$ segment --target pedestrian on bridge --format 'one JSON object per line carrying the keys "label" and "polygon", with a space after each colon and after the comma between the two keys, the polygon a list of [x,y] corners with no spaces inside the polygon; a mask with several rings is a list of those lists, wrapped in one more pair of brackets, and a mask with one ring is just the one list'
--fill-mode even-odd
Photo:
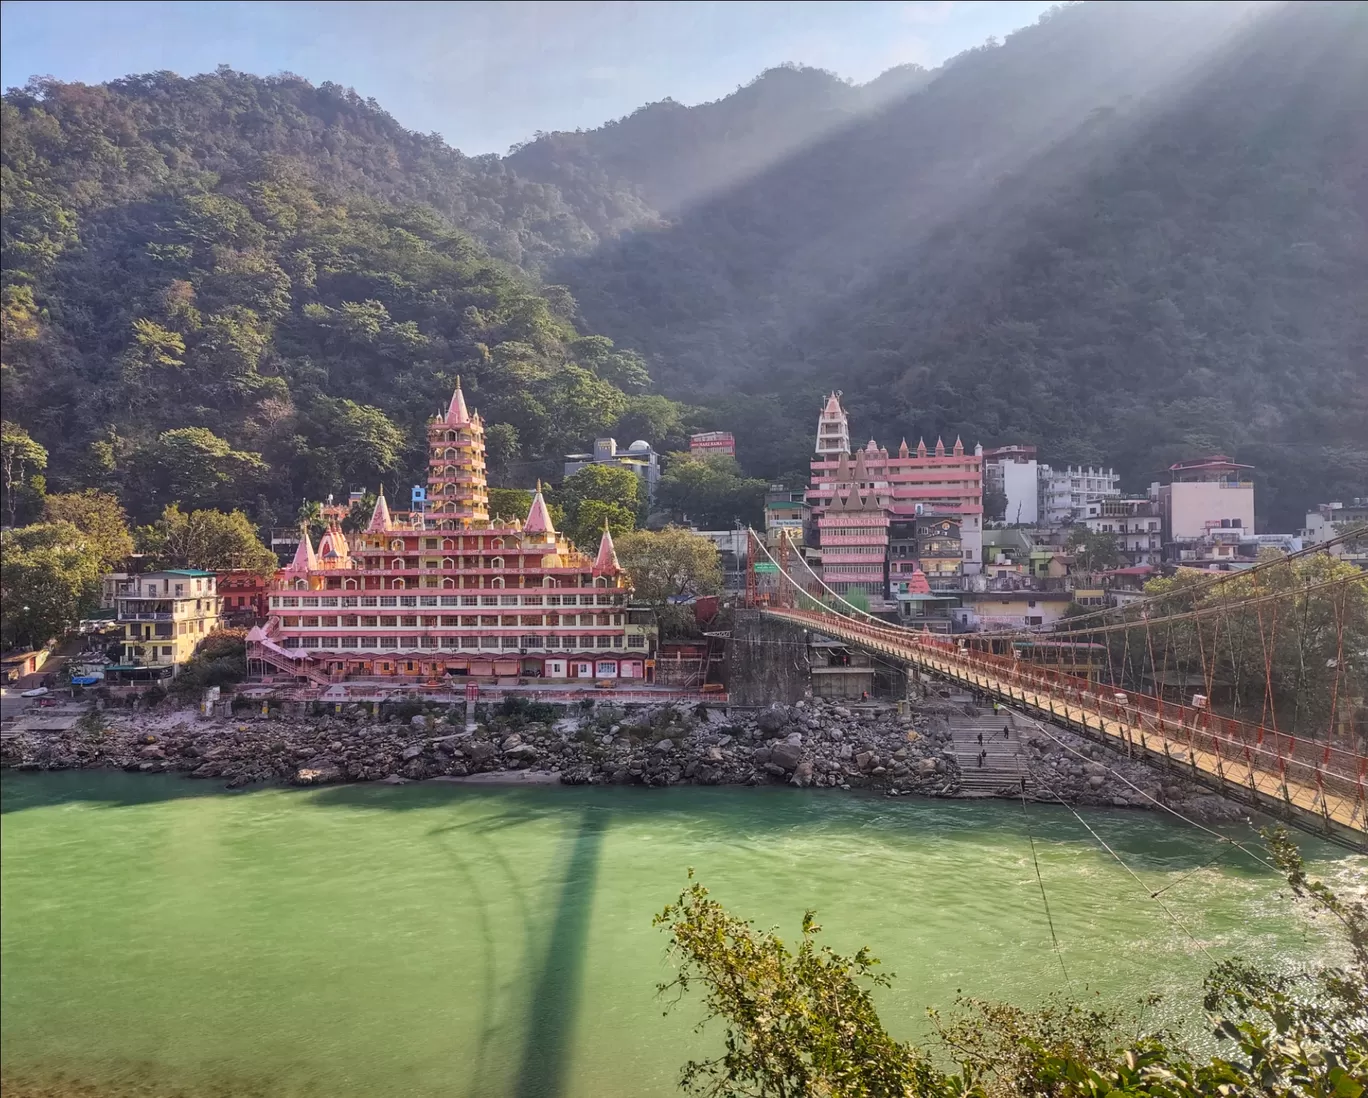
{"label": "pedestrian on bridge", "polygon": [[984,743],[983,733],[980,731],[977,735],[977,741],[981,748]]}
{"label": "pedestrian on bridge", "polygon": [[1004,739],[1009,741],[1010,737],[1009,725],[1004,725],[1003,731]]}

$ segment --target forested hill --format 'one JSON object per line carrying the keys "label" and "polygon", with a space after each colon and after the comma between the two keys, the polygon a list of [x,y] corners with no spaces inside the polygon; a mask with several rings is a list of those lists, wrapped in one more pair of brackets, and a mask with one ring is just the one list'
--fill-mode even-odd
{"label": "forested hill", "polygon": [[266,80],[225,71],[189,81],[163,73],[100,87],[46,84],[6,95],[3,120],[3,415],[47,449],[50,489],[102,488],[117,493],[136,520],[147,521],[173,500],[200,507],[244,507],[265,525],[291,521],[301,500],[387,482],[392,493],[425,476],[422,424],[448,400],[457,375],[487,420],[493,472],[521,481],[559,467],[556,457],[606,431],[682,441],[678,407],[645,393],[650,381],[638,356],[576,329],[574,298],[491,256],[472,233],[509,260],[571,249],[577,225],[554,189],[518,180],[497,158],[469,160],[435,140],[406,133],[382,112],[335,87],[314,88],[294,78]]}
{"label": "forested hill", "polygon": [[747,470],[763,477],[804,470],[821,392],[842,387],[861,440],[961,434],[967,443],[1036,442],[1049,460],[1115,463],[1135,489],[1171,460],[1218,448],[1258,466],[1260,518],[1287,529],[1310,501],[1368,492],[1368,126],[1368,5],[1077,4],[931,72],[905,65],[862,87],[801,66],[773,69],[719,102],[687,108],[666,100],[592,132],[540,134],[505,157],[467,157],[336,85],[221,71],[188,79],[161,72],[95,87],[43,81],[5,95],[3,124],[4,419],[20,422],[51,451],[55,486],[114,486],[139,515],[188,488],[167,471],[187,464],[240,470],[214,489],[269,522],[290,513],[299,497],[416,475],[422,464],[410,434],[459,372],[493,423],[497,464],[514,479],[552,468],[555,454],[604,430],[676,446],[690,425],[736,430]]}
{"label": "forested hill", "polygon": [[[973,51],[944,67],[927,85],[689,203],[662,229],[637,232],[589,255],[560,261],[553,276],[573,287],[588,323],[645,351],[667,392],[713,391],[758,472],[802,468],[821,391],[843,387],[860,440],[962,434],[967,443],[1034,442],[1052,459],[1114,463],[1137,490],[1170,461],[1215,449],[1258,465],[1260,516],[1283,529],[1297,526],[1305,503],[1368,491],[1368,137],[1368,7],[1362,4],[1194,5],[1097,4],[1065,8],[995,47]],[[611,127],[579,143],[608,145],[603,163],[631,164]]]}

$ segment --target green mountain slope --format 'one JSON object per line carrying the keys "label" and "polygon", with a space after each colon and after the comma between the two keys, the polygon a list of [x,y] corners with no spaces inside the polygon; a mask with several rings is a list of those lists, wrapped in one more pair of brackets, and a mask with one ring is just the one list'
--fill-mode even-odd
{"label": "green mountain slope", "polygon": [[[674,406],[639,395],[649,382],[638,357],[575,330],[573,298],[496,259],[452,219],[484,233],[492,246],[534,241],[541,254],[565,245],[523,229],[552,222],[558,196],[540,185],[523,184],[496,162],[470,162],[435,141],[405,134],[381,113],[336,91],[222,73],[193,81],[157,76],[106,87],[50,86],[6,96],[3,121],[4,417],[27,428],[51,453],[49,480],[55,489],[92,485],[116,489],[136,518],[148,518],[173,497],[194,505],[248,506],[262,522],[286,521],[300,501],[386,480],[392,492],[424,474],[419,427],[446,402],[457,375],[490,422],[495,471],[523,479],[558,468],[557,456],[608,429],[657,437],[680,431]],[[396,204],[419,194],[433,205]],[[519,202],[548,192],[550,203]]]}
{"label": "green mountain slope", "polygon": [[1361,123],[1368,92],[1368,8],[1361,4],[1300,4],[1251,10],[1232,5],[1082,5],[1061,10],[995,48],[971,51],[935,74],[930,83],[681,208],[665,227],[634,232],[591,254],[560,259],[553,276],[573,287],[588,323],[645,351],[667,392],[709,391],[730,425],[742,428],[743,459],[762,475],[803,468],[821,391],[843,387],[858,431],[895,446],[902,435],[963,434],[967,443],[1036,442],[1055,460],[1114,462],[1137,490],[1172,459],[1222,449],[1259,466],[1261,516],[1281,528],[1295,527],[1307,502],[1368,489],[1368,345],[1367,129]]}
{"label": "green mountain slope", "polygon": [[[3,126],[4,411],[52,450],[54,485],[113,484],[140,514],[168,493],[166,432],[201,427],[217,437],[200,448],[261,456],[234,490],[266,520],[291,512],[300,496],[418,475],[410,435],[459,373],[489,419],[508,424],[496,442],[501,472],[524,481],[603,429],[677,446],[689,421],[737,431],[747,471],[766,476],[805,471],[820,393],[841,387],[861,436],[963,435],[966,443],[1036,442],[1051,461],[1109,461],[1139,490],[1167,462],[1217,448],[1258,466],[1260,520],[1286,530],[1309,502],[1368,490],[1368,126],[1368,5],[1157,4],[1070,5],[998,45],[971,51],[933,72],[904,66],[863,87],[799,66],[771,70],[724,100],[689,108],[666,100],[593,132],[540,134],[505,157],[466,157],[335,85],[222,71],[186,80],[163,72],[93,87],[42,82],[5,96]],[[642,350],[658,391],[700,407],[695,414],[648,392],[642,361],[587,332]]]}

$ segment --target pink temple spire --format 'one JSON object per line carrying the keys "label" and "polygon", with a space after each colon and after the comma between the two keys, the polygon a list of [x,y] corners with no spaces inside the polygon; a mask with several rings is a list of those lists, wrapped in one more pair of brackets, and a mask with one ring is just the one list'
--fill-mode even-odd
{"label": "pink temple spire", "polygon": [[311,541],[307,523],[301,523],[301,538],[294,557],[288,570],[296,572],[307,572],[317,567],[317,561]]}
{"label": "pink temple spire", "polygon": [[542,533],[552,535],[556,532],[548,509],[543,497],[541,482],[538,480],[536,491],[527,518],[523,526],[524,532],[533,533]]}
{"label": "pink temple spire", "polygon": [[367,528],[369,532],[384,532],[392,529],[392,519],[383,492],[383,486],[381,486],[369,524]]}
{"label": "pink temple spire", "polygon": [[446,425],[455,426],[464,426],[470,423],[471,418],[467,410],[458,376],[445,418]]}
{"label": "pink temple spire", "polygon": [[614,574],[620,573],[622,569],[617,557],[613,540],[605,518],[604,528],[596,558],[592,569],[593,575]]}

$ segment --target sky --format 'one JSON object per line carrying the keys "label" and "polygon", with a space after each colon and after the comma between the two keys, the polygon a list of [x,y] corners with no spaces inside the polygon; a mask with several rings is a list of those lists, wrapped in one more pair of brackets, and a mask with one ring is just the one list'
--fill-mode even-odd
{"label": "sky", "polygon": [[898,64],[912,61],[931,68],[959,52],[1034,22],[1052,3],[1029,0],[912,0],[908,2],[624,2],[426,3],[342,2],[43,2],[7,0],[0,9],[0,80],[7,89],[38,75],[91,83],[162,69],[190,76],[223,65],[258,74],[291,72],[316,83],[331,80],[375,100],[408,129],[437,133],[467,154],[500,153],[538,131],[590,129],[667,96],[689,105],[725,96],[769,67],[789,61],[821,67],[861,83]]}

